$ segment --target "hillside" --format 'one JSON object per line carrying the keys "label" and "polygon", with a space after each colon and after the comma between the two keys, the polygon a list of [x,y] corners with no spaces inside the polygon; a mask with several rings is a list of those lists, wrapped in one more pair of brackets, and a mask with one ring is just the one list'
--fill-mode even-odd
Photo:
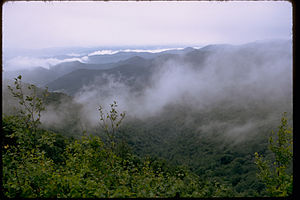
{"label": "hillside", "polygon": [[[122,81],[129,85],[133,85],[137,87],[137,82],[142,84],[141,80],[146,81],[151,72],[151,63],[150,61],[137,56],[136,56],[123,61],[121,61],[115,64],[115,67],[108,69],[98,70],[100,69],[89,69],[83,68],[76,70],[72,71],[72,72],[62,76],[46,85],[49,89],[55,91],[57,90],[62,91],[70,95],[73,95],[80,90],[83,86],[87,86],[94,83],[95,79],[98,79],[96,84],[99,85],[107,84],[109,76],[113,76],[118,78],[119,74]],[[143,84],[147,84],[144,81]]]}
{"label": "hillside", "polygon": [[[41,119],[43,128],[71,137],[78,138],[85,133],[98,136],[107,144],[107,135],[99,125],[99,106],[103,107],[108,114],[113,100],[118,103],[117,112],[126,112],[126,117],[116,134],[116,140],[130,149],[131,153],[142,158],[149,157],[154,160],[161,159],[173,166],[181,166],[200,179],[211,183],[215,181],[229,187],[232,195],[236,197],[245,196],[265,196],[265,187],[260,180],[256,178],[257,170],[254,153],[257,152],[261,155],[271,158],[267,142],[272,130],[277,131],[282,113],[286,112],[291,125],[293,121],[292,82],[292,50],[290,41],[273,41],[252,43],[241,45],[211,45],[198,49],[192,49],[180,54],[162,54],[147,59],[137,55],[112,64],[88,64],[78,63],[61,64],[68,69],[77,69],[59,77],[47,84],[51,93],[46,101],[47,105]],[[4,113],[11,114],[12,106],[16,104],[6,92],[3,96]],[[99,69],[100,66],[108,68]]]}

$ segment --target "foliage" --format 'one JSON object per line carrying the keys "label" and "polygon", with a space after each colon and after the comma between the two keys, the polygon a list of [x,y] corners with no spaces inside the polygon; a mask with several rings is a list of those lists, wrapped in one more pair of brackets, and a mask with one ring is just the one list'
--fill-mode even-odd
{"label": "foliage", "polygon": [[[49,132],[40,130],[36,130],[36,135],[32,134],[32,130],[25,125],[20,117],[3,117],[2,124],[4,132],[4,138],[6,138],[6,142],[2,144],[3,156],[2,154],[3,170],[3,185],[4,191],[9,197],[13,196],[20,197],[37,197],[33,194],[39,192],[42,188],[40,187],[47,184],[47,178],[53,167],[54,163],[52,159],[46,156],[47,152],[42,147],[47,145],[50,149],[54,147],[55,134]],[[12,139],[8,142],[7,138]]]}
{"label": "foliage", "polygon": [[80,139],[71,141],[64,147],[62,154],[64,162],[55,162],[51,154],[47,153],[43,146],[58,147],[56,143],[57,138],[54,133],[38,130],[40,136],[38,142],[34,144],[33,139],[28,129],[20,124],[16,118],[11,118],[5,117],[3,123],[3,127],[6,131],[6,137],[18,137],[17,141],[15,145],[3,144],[3,188],[4,194],[8,197],[50,197],[54,198],[61,197],[70,198],[75,197],[79,198],[92,197],[175,197],[176,195],[182,197],[201,197],[228,196],[232,195],[231,190],[223,185],[215,181],[201,181],[198,176],[183,168],[168,168],[163,162],[152,160],[148,158],[141,159],[133,154],[128,153],[126,157],[122,158],[116,155],[110,148],[106,148],[104,144],[98,136],[84,136]]}
{"label": "foliage", "polygon": [[28,128],[32,129],[33,132],[35,132],[37,127],[40,123],[41,112],[46,109],[44,108],[43,102],[48,95],[48,90],[46,89],[43,94],[42,98],[38,97],[37,92],[37,88],[36,86],[32,84],[28,86],[27,87],[28,91],[29,89],[31,93],[30,95],[25,95],[23,87],[22,80],[21,82],[22,77],[20,74],[15,80],[14,85],[15,83],[15,89],[8,85],[8,89],[12,92],[10,93],[19,100],[19,104],[21,105],[23,109],[21,109],[19,113],[21,114]]}
{"label": "foliage", "polygon": [[[212,178],[225,185],[230,185],[236,197],[250,197],[261,196],[265,185],[256,177],[257,169],[253,161],[255,151],[264,152],[267,150],[267,140],[269,131],[273,126],[259,127],[260,134],[251,133],[247,135],[247,139],[236,143],[236,137],[227,137],[218,129],[212,126],[212,130],[204,131],[195,131],[199,126],[199,124],[209,124],[211,120],[206,113],[195,115],[193,119],[200,119],[199,122],[185,124],[188,117],[187,112],[193,113],[190,110],[182,111],[180,115],[172,113],[169,109],[167,114],[161,113],[159,117],[149,118],[146,120],[137,120],[127,121],[120,129],[119,137],[127,142],[135,154],[143,157],[148,155],[152,157],[165,159],[167,163],[174,165],[184,165],[190,170],[198,175],[201,179],[206,180]],[[228,123],[233,123],[231,118]],[[221,115],[223,120],[227,119]]]}
{"label": "foliage", "polygon": [[111,109],[109,112],[109,113],[104,114],[102,106],[99,106],[100,122],[101,127],[102,129],[106,134],[113,149],[115,148],[115,143],[116,143],[115,139],[116,135],[118,129],[125,117],[125,112],[123,112],[119,114],[117,110],[116,109],[118,105],[117,104],[115,100],[112,104],[110,104]]}
{"label": "foliage", "polygon": [[288,170],[291,170],[293,157],[293,143],[292,128],[288,127],[286,113],[284,113],[281,120],[281,124],[276,135],[272,130],[273,137],[272,135],[269,139],[269,148],[274,156],[273,160],[264,159],[262,155],[259,155],[256,151],[255,156],[256,160],[255,161],[259,170],[258,177],[263,181],[266,186],[267,194],[271,196],[288,196],[292,194],[293,186],[293,173]]}

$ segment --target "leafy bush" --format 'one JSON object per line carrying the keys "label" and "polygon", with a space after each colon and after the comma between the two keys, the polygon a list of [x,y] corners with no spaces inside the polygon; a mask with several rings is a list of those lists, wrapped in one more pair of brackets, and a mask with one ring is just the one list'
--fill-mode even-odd
{"label": "leafy bush", "polygon": [[258,177],[262,180],[266,187],[267,195],[272,196],[288,196],[292,194],[293,186],[293,175],[292,171],[293,151],[293,143],[292,128],[289,127],[287,122],[286,113],[283,114],[277,135],[272,131],[273,135],[269,139],[269,148],[273,155],[273,160],[264,159],[262,155],[259,155],[256,151],[255,156],[256,160],[255,161],[259,170]]}

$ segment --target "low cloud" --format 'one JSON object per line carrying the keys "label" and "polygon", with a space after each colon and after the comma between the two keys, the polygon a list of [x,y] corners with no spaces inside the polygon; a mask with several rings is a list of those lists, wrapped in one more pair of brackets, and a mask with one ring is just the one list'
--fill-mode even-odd
{"label": "low cloud", "polygon": [[[83,87],[75,96],[76,101],[84,105],[82,115],[93,125],[98,125],[98,106],[101,105],[107,108],[115,100],[119,105],[118,110],[126,112],[129,117],[147,120],[148,117],[159,116],[168,106],[173,105],[176,109],[176,105],[185,106],[191,108],[193,113],[198,113],[215,112],[214,109],[219,109],[215,119],[211,119],[211,124],[207,125],[211,131],[214,126],[219,130],[223,129],[225,134],[231,137],[237,137],[237,135],[244,135],[240,139],[258,127],[271,122],[275,115],[278,116],[284,111],[290,111],[292,107],[291,101],[292,87],[292,73],[291,52],[286,52],[283,54],[270,53],[268,48],[263,49],[258,49],[256,55],[245,53],[241,50],[230,49],[213,53],[205,60],[202,65],[192,65],[185,62],[183,60],[179,61],[170,60],[156,67],[157,70],[153,73],[150,79],[150,83],[141,91],[134,91],[126,82],[120,74],[115,76],[107,75],[96,78],[92,84]],[[226,113],[225,118],[237,118],[237,121],[226,121],[220,117]],[[239,112],[248,117],[244,119],[240,119]],[[201,130],[207,130],[207,127],[198,125]],[[106,84],[100,81],[107,80]]]}
{"label": "low cloud", "polygon": [[[175,60],[170,59],[155,66],[154,71],[150,76],[149,82],[140,90],[134,90],[132,84],[132,77],[126,77],[121,74],[103,74],[95,78],[91,84],[83,86],[74,96],[75,102],[81,105],[79,116],[77,116],[86,127],[95,127],[99,125],[99,113],[98,109],[100,105],[109,113],[109,106],[113,101],[117,101],[119,113],[125,111],[128,119],[136,119],[147,120],[151,117],[160,116],[165,112],[171,111],[178,107],[189,108],[189,113],[185,116],[186,124],[190,124],[201,132],[211,132],[218,131],[231,138],[239,138],[235,141],[243,140],[248,134],[253,133],[259,128],[278,121],[283,111],[292,111],[292,56],[291,51],[286,51],[285,46],[279,46],[277,50],[272,47],[261,47],[249,52],[249,47],[229,48],[220,49],[209,54],[201,64],[195,64],[187,63],[184,58]],[[64,115],[63,109],[73,110],[67,104],[57,108],[49,107],[43,118],[44,123],[57,124],[65,121],[70,116]],[[199,121],[202,117],[207,118],[205,122]],[[134,85],[139,85],[138,80]]]}
{"label": "low cloud", "polygon": [[52,66],[65,62],[71,62],[73,61],[86,62],[88,59],[87,55],[80,58],[68,58],[64,59],[50,58],[39,58],[22,56],[18,56],[4,62],[4,69],[8,71],[14,71],[26,69],[32,69],[36,67],[42,67],[48,69]]}
{"label": "low cloud", "polygon": [[70,53],[66,54],[67,56],[74,57],[79,57],[83,55],[84,54],[73,53]]}
{"label": "low cloud", "polygon": [[119,52],[119,50],[115,51],[111,50],[98,50],[100,51],[95,51],[91,53],[88,54],[88,56],[103,55],[110,55],[115,54]]}
{"label": "low cloud", "polygon": [[7,60],[4,60],[4,67],[5,71],[14,71],[28,69],[32,69],[36,67],[42,67],[48,69],[52,66],[62,63],[67,62],[78,61],[84,63],[88,62],[90,56],[101,55],[112,55],[121,52],[134,52],[141,53],[139,52],[157,53],[169,50],[180,50],[184,48],[165,48],[163,49],[151,49],[153,50],[145,49],[134,49],[112,50],[102,50],[91,52],[93,53],[86,54],[70,53],[65,55],[72,57],[73,58],[58,59],[53,57],[53,58],[30,57],[28,56],[17,56]]}
{"label": "low cloud", "polygon": [[181,50],[184,48],[164,48],[162,49],[130,49],[114,50],[101,50],[93,52],[88,54],[88,56],[103,55],[111,55],[122,52],[133,52],[140,53],[144,52],[151,53],[159,53],[164,51],[173,50]]}

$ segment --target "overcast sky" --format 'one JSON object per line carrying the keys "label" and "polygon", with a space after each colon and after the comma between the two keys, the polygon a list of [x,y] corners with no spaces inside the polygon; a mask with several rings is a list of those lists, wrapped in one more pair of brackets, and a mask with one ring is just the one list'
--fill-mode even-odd
{"label": "overcast sky", "polygon": [[127,2],[74,2],[70,1],[60,2],[32,2],[8,2],[3,5],[3,48],[45,48],[52,47],[81,46],[85,47],[96,46],[146,45],[192,45],[218,43],[225,43],[238,44],[267,39],[292,39],[292,3],[282,1],[274,2],[270,1],[218,2],[190,1],[180,2],[137,2],[133,1]]}

